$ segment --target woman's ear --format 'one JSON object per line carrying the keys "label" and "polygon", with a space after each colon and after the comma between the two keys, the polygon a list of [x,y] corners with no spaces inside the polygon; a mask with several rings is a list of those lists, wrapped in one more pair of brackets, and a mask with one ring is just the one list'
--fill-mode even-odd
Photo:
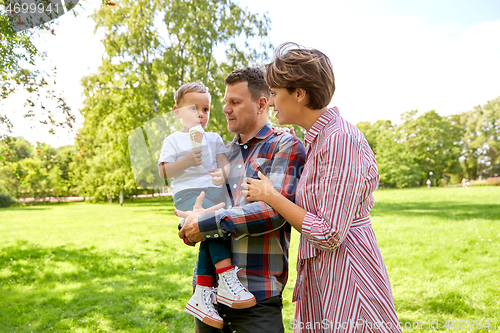
{"label": "woman's ear", "polygon": [[295,95],[297,99],[298,102],[301,103],[306,99],[307,93],[304,89],[300,88],[297,88],[295,91]]}

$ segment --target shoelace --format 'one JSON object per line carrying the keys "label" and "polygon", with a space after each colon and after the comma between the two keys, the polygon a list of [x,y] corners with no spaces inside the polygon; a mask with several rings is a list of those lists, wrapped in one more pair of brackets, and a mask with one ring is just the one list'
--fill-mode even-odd
{"label": "shoelace", "polygon": [[227,278],[227,282],[230,287],[235,295],[239,293],[240,291],[244,290],[244,287],[239,280],[237,276],[237,272],[241,270],[241,269],[236,266],[235,267],[233,273],[228,276]]}
{"label": "shoelace", "polygon": [[215,309],[213,305],[216,299],[217,289],[218,288],[214,288],[210,289],[205,289],[203,298],[206,305],[209,310],[209,312],[215,311]]}

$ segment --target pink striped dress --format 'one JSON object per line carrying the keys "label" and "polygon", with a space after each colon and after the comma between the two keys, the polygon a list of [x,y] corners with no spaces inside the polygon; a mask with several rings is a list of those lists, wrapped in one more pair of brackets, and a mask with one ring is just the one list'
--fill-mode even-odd
{"label": "pink striped dress", "polygon": [[297,277],[293,300],[297,303],[293,325],[295,332],[401,332],[395,309],[389,278],[371,223],[369,211],[374,207],[373,193],[378,183],[378,171],[374,155],[364,136],[357,128],[340,117],[338,109],[334,107],[326,111],[305,135],[307,158],[298,186],[296,197],[296,203],[308,212],[304,218],[298,254]]}

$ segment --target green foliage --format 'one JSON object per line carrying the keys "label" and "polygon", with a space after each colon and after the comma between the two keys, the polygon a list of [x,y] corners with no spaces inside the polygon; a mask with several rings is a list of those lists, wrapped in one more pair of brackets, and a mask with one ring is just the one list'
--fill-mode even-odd
{"label": "green foliage", "polygon": [[432,111],[420,114],[416,111],[407,112],[401,115],[402,123],[398,125],[392,125],[390,121],[379,120],[373,124],[366,122],[361,122],[356,125],[364,134],[376,156],[379,169],[380,181],[386,186],[399,188],[425,184],[426,180],[430,177],[435,185],[441,184],[460,183],[463,177],[470,179],[497,177],[500,173],[500,97],[482,107],[478,106],[473,110],[454,115],[443,117]]}
{"label": "green foliage", "polygon": [[7,137],[0,141],[0,193],[8,193],[13,196],[19,198],[33,197],[38,198],[68,196],[76,193],[72,189],[73,178],[70,169],[74,159],[74,148],[70,147],[64,147],[56,149],[46,144],[38,143],[35,148],[27,141],[22,138],[17,138]]}
{"label": "green foliage", "polygon": [[[71,110],[67,104],[63,95],[58,92],[49,85],[49,81],[57,76],[56,68],[51,69],[51,73],[36,69],[45,56],[44,52],[36,48],[32,42],[33,38],[41,33],[49,33],[54,34],[56,22],[52,21],[43,25],[27,30],[16,32],[12,29],[5,9],[6,1],[0,0],[0,131],[10,133],[13,126],[6,113],[6,107],[2,105],[7,98],[17,92],[22,91],[28,95],[23,109],[16,108],[15,112],[21,112],[25,118],[35,117],[39,122],[50,126],[49,132],[54,133],[54,127],[72,127],[76,118],[71,114]],[[45,112],[51,110],[51,114]]]}
{"label": "green foliage", "polygon": [[9,194],[0,193],[0,207],[3,208],[9,207],[13,204],[16,203],[16,200],[12,198]]}
{"label": "green foliage", "polygon": [[[79,132],[76,145],[79,152],[73,169],[74,177],[80,180],[79,191],[94,196],[98,200],[113,196],[123,191],[130,192],[137,188],[131,167],[128,149],[128,136],[136,128],[156,117],[172,110],[174,93],[182,83],[200,81],[208,87],[212,95],[211,117],[207,130],[217,132],[227,141],[231,138],[222,109],[225,76],[236,67],[254,64],[264,57],[270,48],[265,42],[269,25],[269,18],[247,12],[230,0],[165,1],[161,0],[146,0],[138,1],[127,0],[118,2],[115,6],[103,6],[94,15],[97,29],[102,30],[105,36],[103,40],[106,52],[98,72],[82,79],[85,98],[84,107],[81,112],[85,119],[83,128]],[[254,48],[255,42],[260,43],[261,49]],[[215,55],[225,53],[225,59]]]}

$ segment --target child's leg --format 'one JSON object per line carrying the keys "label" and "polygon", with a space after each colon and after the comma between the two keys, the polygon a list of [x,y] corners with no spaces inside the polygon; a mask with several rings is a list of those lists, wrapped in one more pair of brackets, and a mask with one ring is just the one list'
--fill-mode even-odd
{"label": "child's leg", "polygon": [[206,240],[202,243],[206,243],[209,250],[209,254],[211,262],[215,266],[217,275],[226,271],[234,268],[231,262],[231,257],[232,255],[230,245],[230,240],[219,239],[215,239],[211,238],[213,239]]}
{"label": "child's leg", "polygon": [[187,312],[206,324],[221,329],[223,326],[223,320],[218,314],[214,307],[216,289],[214,289],[215,275],[215,271],[210,259],[208,244],[201,241],[198,259],[198,264],[195,290],[193,295],[186,305],[185,310]]}
{"label": "child's leg", "polygon": [[200,243],[198,259],[197,273],[196,284],[209,287],[213,287],[215,284],[215,276],[216,272],[212,263],[209,250],[209,242],[205,241]]}
{"label": "child's leg", "polygon": [[230,307],[237,309],[242,309],[251,307],[256,304],[256,300],[253,294],[248,291],[241,283],[237,275],[239,269],[231,264],[231,258],[230,240],[216,239],[211,239],[207,241],[210,252],[211,259],[217,269],[216,270],[219,278],[219,282],[217,296],[217,301]]}

